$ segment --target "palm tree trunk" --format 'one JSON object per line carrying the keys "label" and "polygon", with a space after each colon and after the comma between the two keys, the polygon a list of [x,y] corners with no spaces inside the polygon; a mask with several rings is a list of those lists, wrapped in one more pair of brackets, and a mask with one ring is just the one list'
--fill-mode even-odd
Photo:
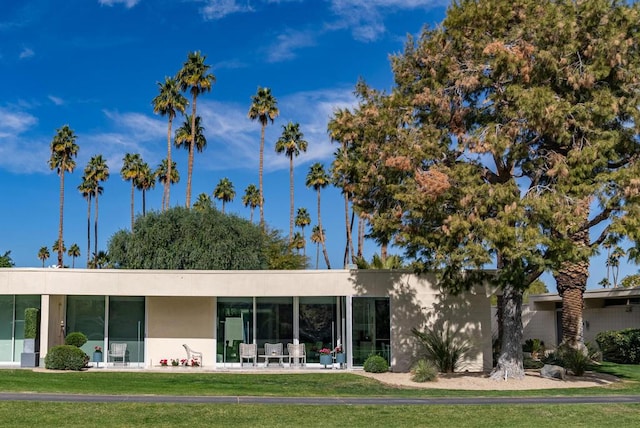
{"label": "palm tree trunk", "polygon": [[134,217],[134,183],[132,179],[131,190],[131,207],[130,205],[131,211],[131,230],[133,233]]}
{"label": "palm tree trunk", "polygon": [[146,215],[146,191],[144,188],[142,191],[142,214],[144,218]]}
{"label": "palm tree trunk", "polygon": [[362,215],[358,215],[358,237],[357,241],[358,243],[357,254],[357,258],[361,259],[363,256],[364,239],[365,227],[365,219]]}
{"label": "palm tree trunk", "polygon": [[294,215],[294,180],[293,161],[293,157],[291,154],[290,159],[290,198],[290,218],[289,241],[291,244],[293,237]]}
{"label": "palm tree trunk", "polygon": [[327,267],[327,269],[331,269],[328,254],[326,248],[325,238],[322,225],[321,218],[321,204],[320,189],[318,188],[317,192],[318,214],[318,223],[319,229],[320,239],[322,246],[323,253]]}
{"label": "palm tree trunk", "polygon": [[[98,254],[98,194],[97,189],[96,187],[95,198],[95,203],[94,224],[94,256]],[[95,185],[98,186],[98,184]]]}
{"label": "palm tree trunk", "polygon": [[191,136],[189,144],[188,169],[187,177],[186,194],[186,207],[190,209],[191,203],[191,197],[192,175],[194,159],[195,141],[195,130],[196,108],[196,96],[194,93],[193,98],[192,106],[191,129]]}
{"label": "palm tree trunk", "polygon": [[253,223],[254,209],[252,208],[250,208],[250,223],[254,224]]}
{"label": "palm tree trunk", "polygon": [[89,267],[91,250],[90,238],[91,230],[90,223],[91,225],[91,197],[89,194],[87,197],[88,204],[87,217],[87,267]]}
{"label": "palm tree trunk", "polygon": [[346,244],[344,262],[345,269],[349,263],[349,260],[353,260],[353,255],[354,253],[353,248],[352,229],[351,224],[349,221],[349,194],[345,189],[344,193],[345,205],[345,214],[346,236],[347,240]]}
{"label": "palm tree trunk", "polygon": [[263,177],[264,148],[264,140],[266,123],[263,123],[261,129],[261,136],[259,156],[259,193],[260,219],[260,224],[263,230],[265,226],[264,217],[264,206]]}
{"label": "palm tree trunk", "polygon": [[172,171],[171,145],[171,136],[172,122],[172,118],[173,117],[169,116],[168,124],[167,141],[167,176],[165,180],[164,196],[163,201],[163,211],[169,208],[170,202],[170,190]]}
{"label": "palm tree trunk", "polygon": [[318,243],[316,243],[316,260],[315,269],[317,270],[319,266],[319,262],[320,244]]}
{"label": "palm tree trunk", "polygon": [[58,250],[57,248],[58,255],[58,266],[63,268],[63,217],[64,195],[64,164],[60,168],[60,196],[59,219]]}

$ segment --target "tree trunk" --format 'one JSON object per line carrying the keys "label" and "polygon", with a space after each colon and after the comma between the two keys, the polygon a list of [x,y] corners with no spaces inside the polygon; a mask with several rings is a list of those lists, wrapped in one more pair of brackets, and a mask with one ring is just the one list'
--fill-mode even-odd
{"label": "tree trunk", "polygon": [[346,244],[344,262],[344,267],[346,268],[349,262],[349,260],[353,260],[353,256],[354,252],[353,249],[352,228],[352,224],[349,220],[349,195],[348,191],[344,190],[345,208],[345,214],[346,236],[347,241]]}
{"label": "tree trunk", "polygon": [[[562,343],[567,345],[574,349],[585,350],[583,332],[583,321],[582,314],[584,306],[584,302],[583,295],[586,288],[589,272],[589,260],[586,258],[582,260],[574,263],[564,262],[555,276],[558,294],[562,297]],[[589,235],[588,230],[582,230],[571,236],[575,244],[580,247],[584,247],[589,245]]]}
{"label": "tree trunk", "polygon": [[131,207],[130,205],[131,213],[131,230],[133,233],[134,215],[134,190],[135,192],[134,180],[132,180],[131,189]]}
{"label": "tree trunk", "polygon": [[144,218],[146,215],[146,191],[144,188],[142,191],[142,214]]}
{"label": "tree trunk", "polygon": [[364,239],[365,227],[365,220],[363,216],[359,215],[358,218],[358,233],[357,246],[358,244],[357,251],[357,258],[361,259],[363,256]]}
{"label": "tree trunk", "polygon": [[[95,203],[94,224],[94,257],[96,257],[98,253],[98,193],[97,188],[96,186],[95,199]],[[98,186],[98,184],[95,185]]]}
{"label": "tree trunk", "polygon": [[508,285],[503,288],[503,311],[502,315],[503,325],[503,335],[501,345],[501,352],[496,366],[491,373],[491,380],[523,379],[524,375],[522,347],[521,346],[523,336],[522,315],[522,310],[523,290],[518,286]]}
{"label": "tree trunk", "polygon": [[64,195],[64,164],[60,168],[60,196],[59,219],[58,250],[57,248],[58,255],[57,260],[58,267],[63,267],[63,217]]}
{"label": "tree trunk", "polygon": [[195,135],[196,105],[196,96],[194,92],[193,97],[192,107],[191,128],[191,136],[189,144],[188,164],[188,168],[186,190],[186,207],[190,209],[191,203],[191,197],[192,175],[194,158],[195,142]]}
{"label": "tree trunk", "polygon": [[87,217],[87,269],[89,266],[90,262],[91,246],[90,241],[91,229],[90,225],[91,221],[91,198],[89,194],[87,197],[88,202]]}
{"label": "tree trunk", "polygon": [[260,225],[264,231],[265,226],[264,217],[264,206],[263,177],[264,150],[264,140],[266,123],[263,123],[261,129],[261,135],[259,157],[259,193],[260,221]]}
{"label": "tree trunk", "polygon": [[290,212],[290,216],[289,243],[291,243],[293,238],[294,216],[294,179],[293,160],[293,156],[290,156]]}
{"label": "tree trunk", "polygon": [[323,253],[327,267],[327,269],[331,269],[328,254],[326,248],[325,238],[322,225],[321,218],[321,205],[320,188],[318,188],[317,192],[318,214],[318,222],[320,238],[321,243],[322,247]]}
{"label": "tree trunk", "polygon": [[169,208],[170,204],[170,190],[172,170],[171,145],[171,139],[172,119],[171,115],[168,122],[167,143],[167,167],[164,191],[163,206],[163,211]]}

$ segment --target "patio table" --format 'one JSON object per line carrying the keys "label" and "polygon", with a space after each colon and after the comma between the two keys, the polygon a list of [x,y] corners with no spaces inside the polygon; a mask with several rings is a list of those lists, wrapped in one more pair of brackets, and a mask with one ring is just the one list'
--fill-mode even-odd
{"label": "patio table", "polygon": [[262,354],[257,357],[262,358],[263,358],[265,363],[265,367],[268,367],[270,361],[269,360],[271,359],[278,360],[280,366],[284,368],[284,360],[285,358],[289,359],[289,355],[285,354]]}

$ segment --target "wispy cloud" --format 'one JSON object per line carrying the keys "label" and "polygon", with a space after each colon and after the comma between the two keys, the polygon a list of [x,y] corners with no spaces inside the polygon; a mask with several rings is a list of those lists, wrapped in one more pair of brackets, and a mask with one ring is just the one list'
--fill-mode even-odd
{"label": "wispy cloud", "polygon": [[56,105],[59,106],[64,104],[64,100],[62,98],[51,95],[50,96],[49,94],[48,99]]}
{"label": "wispy cloud", "polygon": [[127,8],[131,8],[135,6],[141,0],[98,0],[99,4],[104,6],[108,6],[111,7],[117,4],[122,4]]}
{"label": "wispy cloud", "polygon": [[19,59],[24,59],[29,58],[34,56],[35,54],[33,50],[29,48],[23,48],[19,55]]}
{"label": "wispy cloud", "polygon": [[272,63],[276,62],[280,62],[293,59],[296,55],[296,50],[303,48],[312,46],[316,44],[314,32],[308,31],[298,31],[289,29],[276,37],[275,43],[267,49],[268,52],[267,61]]}
{"label": "wispy cloud", "polygon": [[24,112],[9,110],[0,107],[0,168],[17,173],[47,172],[46,163],[41,160],[46,159],[46,155],[48,151],[48,142],[44,140],[31,140],[22,135],[25,131],[36,125],[38,121],[36,117]]}
{"label": "wispy cloud", "polygon": [[228,15],[236,13],[253,11],[249,1],[223,0],[207,0],[206,5],[201,8],[201,13],[206,20],[215,20],[220,19]]}

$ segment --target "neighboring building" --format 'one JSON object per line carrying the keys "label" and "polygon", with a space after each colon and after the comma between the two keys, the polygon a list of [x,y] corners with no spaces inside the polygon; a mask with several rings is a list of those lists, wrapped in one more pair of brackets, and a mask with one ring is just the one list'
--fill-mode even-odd
{"label": "neighboring building", "polygon": [[259,349],[268,343],[305,343],[308,367],[320,367],[318,351],[321,347],[334,348],[338,342],[345,348],[348,368],[360,366],[371,353],[378,353],[388,359],[393,371],[407,371],[421,352],[410,328],[429,326],[459,330],[473,345],[463,368],[472,371],[490,370],[492,366],[491,347],[491,316],[489,298],[483,286],[457,297],[444,296],[434,284],[434,277],[401,271],[367,270],[243,271],[201,271],[34,269],[0,269],[0,364],[10,365],[19,363],[22,349],[24,308],[37,306],[41,311],[40,353],[42,362],[48,349],[62,343],[66,334],[73,331],[83,332],[90,340],[81,348],[90,355],[96,345],[108,349],[112,342],[127,342],[127,360],[130,365],[149,368],[159,365],[161,359],[184,358],[183,343],[203,353],[203,365],[209,369],[239,367],[238,350],[240,343],[257,343]]}
{"label": "neighboring building", "polygon": [[[610,289],[587,290],[584,294],[583,329],[585,342],[595,342],[595,336],[600,332],[611,330],[619,330],[627,328],[640,328],[640,288],[614,288]],[[549,347],[556,347],[562,341],[562,298],[557,294],[533,295],[529,297],[529,304],[523,306],[523,322],[524,332],[523,339],[540,339]]]}

